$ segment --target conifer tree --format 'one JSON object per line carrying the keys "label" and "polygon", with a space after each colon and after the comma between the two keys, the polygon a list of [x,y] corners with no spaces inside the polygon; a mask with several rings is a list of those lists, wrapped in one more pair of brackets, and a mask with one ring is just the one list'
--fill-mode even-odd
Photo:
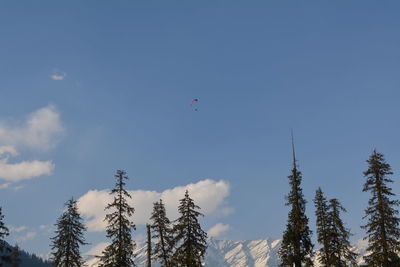
{"label": "conifer tree", "polygon": [[84,232],[86,228],[78,211],[77,201],[72,198],[65,203],[66,209],[58,219],[56,225],[55,237],[51,238],[52,242],[52,261],[55,267],[79,267],[83,266],[83,260],[80,254],[80,246],[86,244],[84,236]]}
{"label": "conifer tree", "polygon": [[329,229],[328,206],[327,201],[321,188],[318,188],[315,197],[314,202],[316,210],[315,213],[316,218],[317,234],[317,241],[323,246],[319,250],[319,255],[318,259],[323,267],[329,266],[331,253],[330,250],[330,236]]}
{"label": "conifer tree", "polygon": [[293,141],[292,140],[293,156],[293,166],[291,175],[288,176],[291,189],[286,198],[287,200],[286,205],[291,207],[288,216],[288,221],[283,236],[281,247],[278,252],[281,261],[280,266],[285,267],[290,267],[313,266],[313,245],[311,241],[311,235],[312,233],[308,225],[308,218],[305,213],[306,205],[306,201],[304,198],[301,186],[302,177],[301,172],[297,170],[295,154]]}
{"label": "conifer tree", "polygon": [[172,267],[173,245],[173,230],[171,226],[171,223],[166,214],[165,206],[160,198],[160,201],[154,203],[153,207],[153,211],[150,218],[152,222],[151,227],[153,235],[152,235],[155,245],[153,251],[153,258],[161,263],[161,267]]}
{"label": "conifer tree", "polygon": [[125,171],[118,170],[115,176],[116,180],[115,188],[111,190],[110,194],[114,197],[113,202],[107,205],[105,209],[111,212],[106,215],[105,220],[108,223],[106,233],[107,231],[107,237],[111,239],[111,244],[107,246],[100,257],[100,267],[127,267],[136,266],[133,262],[135,243],[132,239],[132,230],[136,229],[135,224],[130,219],[134,213],[134,209],[127,201],[132,197],[125,188],[126,183],[125,182],[128,178]]}
{"label": "conifer tree", "polygon": [[15,245],[12,249],[10,257],[11,263],[11,267],[19,267],[21,263],[20,254],[20,250],[18,245]]}
{"label": "conifer tree", "polygon": [[349,240],[350,235],[350,231],[344,227],[340,214],[341,211],[345,212],[346,211],[337,199],[332,199],[327,201],[320,187],[317,189],[314,202],[316,209],[316,218],[318,241],[322,246],[319,251],[319,261],[323,267],[333,267],[356,266],[356,254],[352,252]]}
{"label": "conifer tree", "polygon": [[174,228],[174,232],[176,248],[174,255],[174,267],[178,266],[181,267],[201,267],[207,247],[207,234],[202,230],[197,218],[204,215],[197,211],[200,209],[189,196],[188,190],[186,191],[185,196],[180,202],[178,209],[180,216],[176,221]]}
{"label": "conifer tree", "polygon": [[4,239],[6,237],[9,235],[9,231],[5,224],[3,220],[4,219],[4,215],[2,213],[2,209],[0,206],[0,256],[0,266],[3,266],[4,263],[8,263],[10,262],[10,258],[8,256],[10,249],[8,248],[6,243]]}
{"label": "conifer tree", "polygon": [[351,234],[349,230],[345,228],[340,215],[341,211],[346,212],[345,208],[341,204],[338,200],[334,198],[329,200],[329,210],[328,214],[329,226],[329,243],[330,251],[329,264],[326,266],[338,267],[357,266],[356,258],[357,254],[351,251],[351,246],[349,240]]}
{"label": "conifer tree", "polygon": [[367,161],[368,165],[368,169],[364,173],[366,180],[363,188],[363,192],[371,192],[371,197],[368,202],[368,207],[365,211],[365,218],[369,218],[367,224],[362,227],[366,230],[367,235],[364,239],[368,240],[367,252],[370,254],[363,258],[369,266],[374,266],[387,267],[400,266],[398,254],[400,251],[400,235],[398,211],[399,201],[393,199],[395,195],[387,184],[394,182],[388,176],[392,175],[391,167],[385,160],[383,155],[374,150]]}

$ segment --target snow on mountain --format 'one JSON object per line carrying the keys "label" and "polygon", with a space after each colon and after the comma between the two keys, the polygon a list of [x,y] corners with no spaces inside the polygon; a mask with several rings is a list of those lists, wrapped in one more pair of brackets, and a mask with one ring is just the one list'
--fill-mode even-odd
{"label": "snow on mountain", "polygon": [[260,240],[242,241],[218,240],[210,239],[208,243],[209,246],[207,252],[206,261],[205,259],[206,266],[225,267],[244,267],[251,266],[258,267],[277,266],[278,261],[277,254],[277,249],[279,248],[280,240],[264,239]]}
{"label": "snow on mountain", "polygon": [[[279,261],[278,252],[281,241],[272,239],[266,239],[242,241],[222,240],[218,240],[211,238],[208,241],[208,247],[205,259],[205,267],[278,267]],[[136,256],[135,263],[138,267],[147,267],[146,243],[142,242],[136,244],[138,248],[135,252]],[[354,251],[361,255],[365,255],[366,241],[360,240],[354,245]],[[87,267],[98,267],[98,259],[93,255],[89,255],[86,259]],[[152,267],[160,267],[158,263],[153,262]],[[362,256],[360,256],[357,262],[362,263]],[[319,267],[319,264],[315,260],[315,266]]]}

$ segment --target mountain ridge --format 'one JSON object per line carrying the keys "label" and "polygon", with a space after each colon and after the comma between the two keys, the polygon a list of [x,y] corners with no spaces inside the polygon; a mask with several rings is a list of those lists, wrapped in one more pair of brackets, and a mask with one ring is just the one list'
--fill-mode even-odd
{"label": "mountain ridge", "polygon": [[[222,240],[211,238],[208,239],[208,247],[205,259],[205,267],[279,267],[279,262],[278,251],[280,247],[281,241],[280,239],[274,239],[270,238],[253,240]],[[138,267],[147,267],[147,254],[146,243],[143,241],[138,241],[137,244],[135,263]],[[358,261],[359,265],[363,263],[362,256],[365,255],[366,242],[363,240],[358,240],[353,247],[353,250],[359,254]],[[86,262],[89,267],[98,267],[98,259],[93,255],[86,255]],[[160,264],[153,262],[152,267],[160,267]],[[320,267],[320,265],[315,258],[314,262],[316,267]]]}

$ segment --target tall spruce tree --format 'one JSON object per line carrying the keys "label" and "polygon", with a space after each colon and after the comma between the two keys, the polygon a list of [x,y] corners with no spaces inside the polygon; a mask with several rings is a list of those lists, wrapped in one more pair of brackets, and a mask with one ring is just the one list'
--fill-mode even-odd
{"label": "tall spruce tree", "polygon": [[80,254],[80,246],[86,244],[84,236],[84,232],[86,229],[82,221],[82,219],[78,211],[77,201],[72,198],[65,203],[66,209],[58,219],[56,225],[55,237],[51,238],[52,242],[52,255],[51,259],[55,267],[79,267],[83,266],[83,260]]}
{"label": "tall spruce tree", "polygon": [[356,266],[356,254],[352,252],[349,240],[350,232],[344,225],[340,216],[341,211],[345,212],[346,211],[337,199],[329,199],[329,204],[322,191],[321,188],[317,188],[316,195],[314,201],[316,209],[316,220],[318,241],[322,246],[319,250],[318,260],[323,267],[333,267]]}
{"label": "tall spruce tree", "polygon": [[316,218],[317,236],[317,241],[323,246],[319,250],[318,260],[323,267],[330,266],[330,257],[331,253],[330,248],[330,240],[329,225],[328,208],[328,204],[323,192],[321,188],[318,188],[315,197],[314,202],[316,210],[315,213]]}
{"label": "tall spruce tree", "polygon": [[150,218],[151,222],[152,222],[151,227],[153,235],[152,235],[155,245],[153,251],[153,257],[155,260],[160,262],[162,267],[173,267],[172,260],[174,244],[173,246],[174,239],[173,236],[173,230],[170,221],[166,215],[165,207],[161,199],[153,204],[153,211]]}
{"label": "tall spruce tree", "polygon": [[350,231],[345,227],[341,218],[340,213],[342,212],[346,212],[345,208],[341,204],[338,200],[334,198],[329,200],[329,210],[328,214],[329,226],[328,230],[329,234],[329,245],[330,249],[329,266],[338,267],[357,266],[356,258],[357,254],[351,251],[351,245],[349,239],[351,235]]}
{"label": "tall spruce tree", "polygon": [[12,249],[10,256],[10,266],[13,267],[19,267],[21,263],[20,254],[20,250],[18,245],[16,244]]}
{"label": "tall spruce tree", "polygon": [[400,266],[400,261],[398,255],[400,251],[400,235],[398,211],[399,201],[393,199],[395,195],[387,184],[394,182],[388,176],[392,175],[391,166],[384,160],[384,155],[374,150],[367,161],[368,165],[368,169],[364,173],[366,180],[363,188],[363,192],[371,192],[371,197],[368,202],[368,208],[366,209],[364,218],[368,218],[368,223],[362,227],[366,230],[367,235],[364,239],[368,240],[367,252],[370,253],[363,258],[369,266],[387,267]]}
{"label": "tall spruce tree", "polygon": [[0,266],[3,266],[3,264],[8,263],[10,262],[10,258],[8,254],[11,252],[10,248],[8,247],[6,241],[3,239],[9,235],[9,231],[5,224],[3,220],[4,219],[4,215],[2,213],[2,209],[0,206]]}
{"label": "tall spruce tree", "polygon": [[200,216],[204,216],[198,210],[200,209],[189,196],[188,190],[186,191],[185,196],[180,202],[178,209],[180,216],[176,221],[174,228],[173,227],[175,236],[174,242],[176,245],[176,249],[174,255],[174,267],[178,266],[181,267],[201,267],[207,247],[207,234],[201,228],[198,218]]}
{"label": "tall spruce tree", "polygon": [[108,223],[107,228],[107,237],[111,239],[111,243],[105,249],[102,256],[100,256],[100,267],[127,267],[136,266],[133,261],[134,255],[134,249],[136,245],[132,238],[132,230],[136,229],[135,224],[130,219],[134,213],[134,209],[127,201],[132,197],[125,188],[126,183],[125,182],[128,178],[125,171],[118,170],[115,176],[116,180],[115,188],[111,190],[110,194],[114,197],[113,202],[107,205],[106,210],[112,211],[106,215],[105,220]]}
{"label": "tall spruce tree", "polygon": [[291,207],[288,216],[288,221],[283,236],[281,247],[278,252],[281,261],[280,266],[285,267],[290,267],[313,266],[313,245],[311,241],[311,237],[312,233],[308,225],[308,218],[305,213],[306,205],[306,201],[304,198],[301,186],[302,177],[301,172],[297,170],[294,146],[293,138],[292,137],[293,161],[292,175],[288,176],[291,189],[286,198],[287,200],[286,205]]}

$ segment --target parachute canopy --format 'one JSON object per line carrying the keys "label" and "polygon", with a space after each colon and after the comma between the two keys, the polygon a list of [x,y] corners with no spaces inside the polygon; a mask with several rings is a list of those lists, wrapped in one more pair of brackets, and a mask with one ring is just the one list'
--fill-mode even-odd
{"label": "parachute canopy", "polygon": [[190,103],[190,105],[193,109],[194,108],[195,111],[199,111],[198,110],[196,107],[197,102],[198,104],[199,99],[197,98],[193,98]]}

